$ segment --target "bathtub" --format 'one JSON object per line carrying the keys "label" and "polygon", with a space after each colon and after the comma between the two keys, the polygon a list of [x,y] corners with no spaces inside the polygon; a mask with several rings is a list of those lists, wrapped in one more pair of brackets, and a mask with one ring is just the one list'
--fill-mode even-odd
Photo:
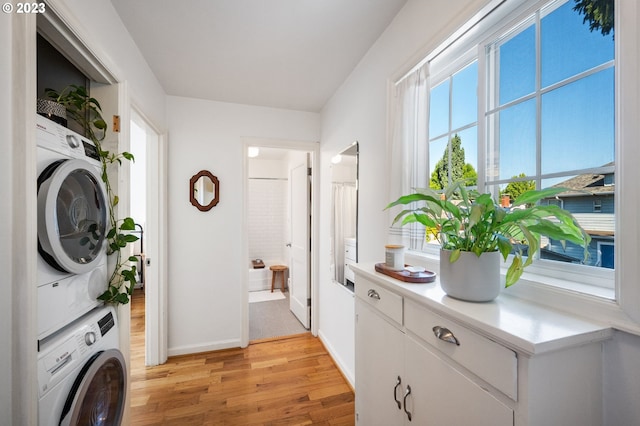
{"label": "bathtub", "polygon": [[[261,269],[255,269],[251,267],[249,268],[248,281],[248,291],[253,291],[270,290],[271,288],[272,272],[269,268],[269,266],[274,265],[285,265],[287,264],[280,261],[272,261],[264,260],[265,267]],[[279,280],[277,283],[279,289]]]}

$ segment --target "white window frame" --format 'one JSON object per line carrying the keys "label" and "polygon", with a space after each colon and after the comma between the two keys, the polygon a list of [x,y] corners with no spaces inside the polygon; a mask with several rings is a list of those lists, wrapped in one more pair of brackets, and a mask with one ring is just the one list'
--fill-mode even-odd
{"label": "white window frame", "polygon": [[[526,269],[520,282],[507,290],[510,295],[530,299],[546,305],[603,321],[624,330],[640,334],[640,263],[636,260],[640,255],[640,228],[636,216],[640,206],[640,192],[634,186],[640,179],[640,170],[635,164],[640,156],[640,148],[636,141],[640,130],[637,118],[640,114],[640,85],[638,81],[640,69],[640,31],[637,27],[637,22],[640,18],[640,6],[635,2],[615,0],[615,27],[616,135],[615,163],[616,183],[616,193],[625,196],[617,196],[615,202],[616,219],[615,270],[567,264],[551,265],[556,262],[540,260]],[[449,57],[449,65],[472,47],[471,40],[489,40],[509,26],[520,21],[549,1],[506,0],[488,2],[483,14],[479,14],[427,56],[426,60]],[[407,253],[407,260],[438,270],[438,247],[428,247],[422,252]],[[478,122],[478,144],[478,188],[485,188],[484,177],[486,162],[484,157],[485,119]],[[478,52],[479,82],[485,81],[485,60],[483,52]],[[479,112],[484,113],[485,85],[479,84],[478,102]],[[441,70],[436,66],[432,68],[432,86],[436,85]],[[501,28],[497,31],[483,32],[482,28]],[[464,47],[455,47],[454,42]]]}

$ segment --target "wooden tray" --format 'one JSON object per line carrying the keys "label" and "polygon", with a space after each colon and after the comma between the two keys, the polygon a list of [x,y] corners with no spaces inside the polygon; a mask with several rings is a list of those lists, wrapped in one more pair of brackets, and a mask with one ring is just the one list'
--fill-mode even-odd
{"label": "wooden tray", "polygon": [[265,264],[260,260],[252,260],[252,265],[254,269],[261,269],[265,267]]}
{"label": "wooden tray", "polygon": [[[385,263],[375,263],[375,269],[376,271],[384,274],[396,279],[409,283],[429,283],[435,281],[436,274],[428,270],[423,272],[418,273],[413,275],[409,272],[407,270],[399,271],[392,270],[387,267]],[[410,266],[409,264],[404,266]]]}

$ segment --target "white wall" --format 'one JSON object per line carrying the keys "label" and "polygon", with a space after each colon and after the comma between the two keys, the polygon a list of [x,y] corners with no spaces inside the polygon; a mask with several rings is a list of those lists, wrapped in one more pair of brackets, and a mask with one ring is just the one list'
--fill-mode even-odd
{"label": "white wall", "polygon": [[618,332],[613,339],[605,344],[604,357],[604,387],[603,394],[605,398],[604,403],[604,424],[609,426],[640,424],[640,376],[640,337]]}
{"label": "white wall", "polygon": [[453,30],[464,21],[463,17],[469,17],[484,3],[478,0],[471,2],[431,1],[409,0],[384,33],[371,48],[353,72],[331,99],[322,111],[322,129],[321,150],[322,168],[320,250],[320,306],[331,306],[331,309],[320,309],[320,327],[319,334],[347,377],[353,384],[354,370],[354,321],[353,296],[331,280],[329,252],[331,158],[355,141],[359,142],[359,174],[358,261],[378,261],[384,258],[384,247],[389,220],[383,209],[389,201],[387,197],[387,96],[388,84],[393,75],[405,70],[418,60],[416,55],[421,51],[424,57],[427,52],[424,46],[433,45],[447,35],[445,29]]}
{"label": "white wall", "polygon": [[[169,145],[169,355],[240,346],[242,316],[241,295],[243,272],[248,266],[248,259],[242,257],[243,186],[245,177],[243,173],[244,154],[243,137],[308,141],[319,141],[319,114],[174,97],[168,97],[168,111],[170,132]],[[190,177],[203,169],[211,171],[220,181],[220,203],[208,212],[201,212],[189,203],[188,184]]]}
{"label": "white wall", "polygon": [[288,264],[287,256],[285,256],[286,232],[288,209],[288,194],[287,163],[282,160],[273,160],[251,159],[249,163],[249,177],[247,185],[247,224],[249,259],[247,259],[247,266],[250,259],[263,259],[266,263],[267,267],[273,264]]}

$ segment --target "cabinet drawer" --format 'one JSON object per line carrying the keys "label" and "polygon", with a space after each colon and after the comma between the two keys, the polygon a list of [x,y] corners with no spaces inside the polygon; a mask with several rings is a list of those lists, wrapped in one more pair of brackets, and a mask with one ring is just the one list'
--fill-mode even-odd
{"label": "cabinet drawer", "polygon": [[[517,358],[515,352],[466,328],[453,321],[444,318],[430,311],[425,307],[407,299],[404,313],[405,327],[428,343],[496,388],[512,399],[517,401]],[[442,340],[436,336],[435,327],[445,328],[453,334],[457,340],[458,344]]]}
{"label": "cabinet drawer", "polygon": [[374,307],[380,312],[395,321],[401,326],[403,322],[403,298],[396,294],[368,280],[362,278],[358,275],[355,290],[357,296],[370,305]]}
{"label": "cabinet drawer", "polygon": [[355,263],[347,260],[345,263],[344,268],[344,277],[352,282],[355,282],[355,274],[353,270],[351,269],[351,265]]}
{"label": "cabinet drawer", "polygon": [[346,244],[344,252],[345,251],[344,255],[346,260],[356,261],[356,250],[355,245],[351,246],[352,245],[347,245]]}

